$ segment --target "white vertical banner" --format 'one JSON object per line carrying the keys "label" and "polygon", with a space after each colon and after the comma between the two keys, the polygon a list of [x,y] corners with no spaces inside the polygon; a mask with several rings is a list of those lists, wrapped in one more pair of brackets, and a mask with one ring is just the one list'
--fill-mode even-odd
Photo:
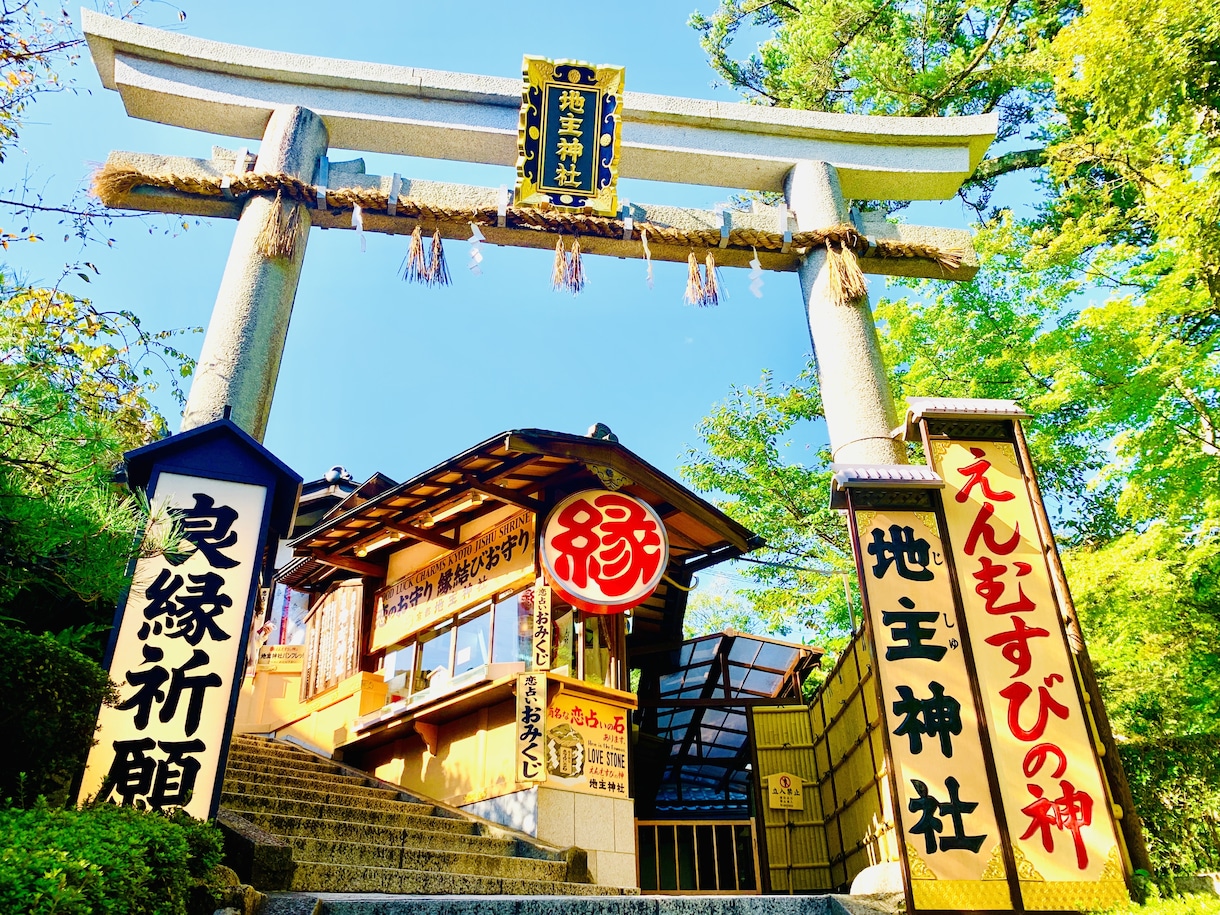
{"label": "white vertical banner", "polygon": [[247,611],[260,564],[259,545],[267,499],[267,487],[163,472],[149,497],[156,510],[164,508],[177,526],[182,540],[178,549],[139,560],[120,616],[109,671],[118,688],[119,702],[100,711],[97,743],[90,753],[79,797],[81,801],[96,796],[119,803],[158,809],[180,808],[202,820],[210,815],[222,765],[227,721],[237,680],[237,666],[244,644]]}
{"label": "white vertical banner", "polygon": [[552,667],[552,610],[551,589],[540,577],[536,582],[533,592],[533,599],[531,633],[531,653],[529,663],[530,669],[534,671],[546,671]]}

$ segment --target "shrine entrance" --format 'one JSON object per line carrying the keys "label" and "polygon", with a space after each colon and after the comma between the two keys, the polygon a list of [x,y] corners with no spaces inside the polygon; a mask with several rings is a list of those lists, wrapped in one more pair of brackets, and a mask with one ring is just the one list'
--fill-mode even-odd
{"label": "shrine entrance", "polygon": [[[154,447],[148,492],[163,483],[179,514],[207,508],[213,537],[222,518],[249,517],[230,579],[238,601],[215,592],[209,622],[218,642],[251,630],[258,576],[288,515],[279,508],[296,479],[261,448],[311,226],[409,235],[408,279],[445,283],[444,240],[555,249],[555,283],[578,291],[584,255],[640,256],[689,264],[688,300],[714,304],[719,267],[796,273],[813,343],[834,463],[834,507],[847,516],[865,611],[851,643],[810,705],[799,690],[819,651],[731,633],[683,644],[682,621],[694,573],[760,546],[752,532],[625,449],[600,425],[588,435],[511,430],[400,484],[371,479],[286,543],[296,556],[279,570],[280,583],[305,594],[304,646],[242,682],[237,731],[295,740],[383,780],[370,790],[409,793],[443,819],[472,814],[515,831],[501,842],[541,841],[565,893],[586,878],[605,892],[816,892],[839,889],[901,892],[909,912],[1103,909],[1121,902],[1143,842],[1059,563],[1015,403],[997,401],[916,400],[899,423],[868,302],[864,274],[970,279],[978,268],[968,232],[893,224],[852,210],[847,201],[950,198],[987,152],[997,117],[911,118],[859,117],[624,93],[622,69],[526,57],[522,81],[276,55],[169,34],[85,11],[84,28],[101,77],[135,116],[261,142],[259,152],[216,150],[208,159],[113,151],[95,181],[96,192],[109,207],[235,219],[238,226],[178,435]],[[129,692],[168,670],[147,670],[175,635],[128,614],[122,634],[127,651],[111,673],[128,694],[115,712],[131,740],[103,731],[93,769],[199,774],[194,747],[224,748],[234,724],[232,703],[168,742],[147,732],[154,691]],[[488,163],[515,169],[513,192],[366,174],[362,161],[330,162],[330,147]],[[616,198],[618,176],[778,193],[783,202],[745,212],[629,204]],[[133,585],[131,600],[165,614],[172,568]],[[222,678],[197,653],[183,660],[200,692]],[[301,760],[304,750],[244,742],[243,753]],[[343,865],[310,860],[310,880],[328,880]],[[907,464],[907,441],[919,441],[927,466]],[[478,892],[524,886],[500,874]],[[225,769],[209,760],[204,784]]]}

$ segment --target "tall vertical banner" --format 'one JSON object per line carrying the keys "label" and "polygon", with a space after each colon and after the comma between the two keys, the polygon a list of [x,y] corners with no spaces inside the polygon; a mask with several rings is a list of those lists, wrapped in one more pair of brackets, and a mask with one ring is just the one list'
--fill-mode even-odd
{"label": "tall vertical banner", "polygon": [[[109,662],[110,677],[118,686],[118,703],[100,710],[97,742],[89,756],[79,797],[164,810],[178,807],[201,820],[213,816],[218,803],[233,710],[265,546],[273,514],[281,516],[277,528],[286,533],[301,481],[234,425],[224,420],[128,454],[129,471],[151,453],[156,463],[148,489],[149,501],[175,534],[169,551],[139,559],[124,603],[117,615]],[[215,463],[217,474],[229,469],[253,483],[167,470]]]}
{"label": "tall vertical banner", "polygon": [[927,438],[929,462],[945,482],[944,509],[968,626],[972,634],[979,682],[1020,881],[1021,897],[1027,910],[1103,909],[1125,903],[1128,898],[1116,827],[1059,608],[1052,587],[1046,552],[1035,521],[1033,497],[1014,445],[1013,421],[991,425],[1009,430],[1009,440],[957,439],[944,434]]}
{"label": "tall vertical banner", "polygon": [[1003,833],[997,815],[989,754],[972,686],[967,643],[939,530],[934,490],[914,488],[903,493],[907,507],[923,502],[925,507],[888,508],[884,490],[849,490],[849,517],[858,560],[868,630],[878,662],[880,704],[892,760],[895,803],[907,868],[910,901],[914,910],[949,910],[998,911],[1014,909]]}
{"label": "tall vertical banner", "polygon": [[515,780],[519,783],[543,782],[548,778],[545,757],[548,694],[547,675],[544,671],[518,674],[516,686],[516,710],[517,746]]}

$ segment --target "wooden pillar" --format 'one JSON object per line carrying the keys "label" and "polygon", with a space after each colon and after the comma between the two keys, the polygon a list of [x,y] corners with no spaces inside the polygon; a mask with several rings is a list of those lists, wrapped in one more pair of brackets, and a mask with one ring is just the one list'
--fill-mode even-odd
{"label": "wooden pillar", "polygon": [[[256,195],[246,203],[238,224],[188,398],[181,428],[183,432],[223,417],[226,406],[232,409],[230,418],[259,442],[264,436],[311,224],[310,211],[301,203]],[[312,184],[319,157],[327,153],[328,135],[321,118],[308,109],[295,106],[276,108],[269,120],[254,170],[260,173],[285,173]],[[297,226],[294,249],[289,257],[270,257],[259,250],[258,237],[273,214],[273,207],[281,207],[283,219],[292,216]]]}
{"label": "wooden pillar", "polygon": [[[876,331],[867,297],[851,305],[838,305],[830,294],[826,250],[814,249],[805,255],[798,269],[817,366],[818,376],[834,462],[854,464],[906,464],[905,449],[890,434],[898,423]],[[799,232],[824,229],[850,222],[835,168],[827,163],[810,161],[796,164],[785,179],[786,204],[794,212]]]}

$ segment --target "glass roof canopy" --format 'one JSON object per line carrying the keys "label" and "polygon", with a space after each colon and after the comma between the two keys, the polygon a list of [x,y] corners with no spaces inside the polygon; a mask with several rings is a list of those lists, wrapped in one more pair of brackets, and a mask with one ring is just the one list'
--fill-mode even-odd
{"label": "glass roof canopy", "polygon": [[637,780],[637,808],[655,807],[653,814],[659,818],[676,818],[749,815],[751,784],[748,709],[756,705],[803,704],[800,685],[823,653],[818,649],[730,631],[683,642],[676,669],[641,679],[640,698],[644,713],[640,731],[649,761],[661,772],[653,805],[644,790],[647,777]]}

